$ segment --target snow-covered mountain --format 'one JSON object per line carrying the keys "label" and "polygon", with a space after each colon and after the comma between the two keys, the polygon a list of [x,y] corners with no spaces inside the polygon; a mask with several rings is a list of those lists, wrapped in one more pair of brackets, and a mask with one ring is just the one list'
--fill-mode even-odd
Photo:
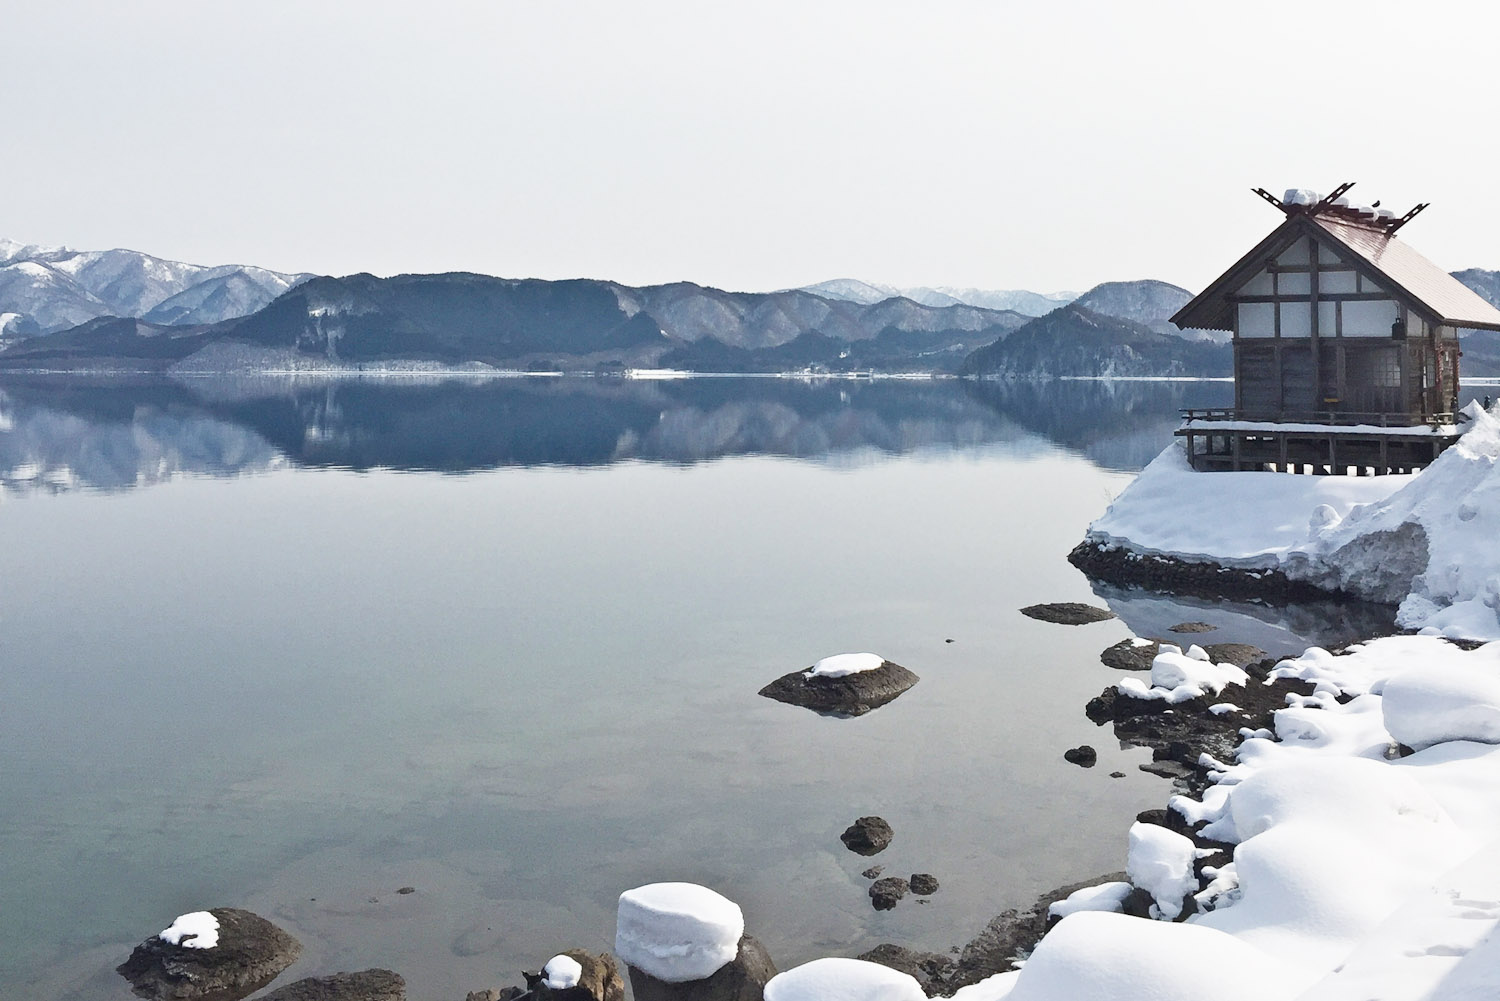
{"label": "snow-covered mountain", "polygon": [[206,266],[170,261],[131,250],[85,251],[25,244],[0,237],[0,314],[16,314],[16,319],[0,327],[0,338],[53,333],[104,315],[139,318],[176,325],[202,324],[247,315],[311,276],[236,265]]}
{"label": "snow-covered mountain", "polygon": [[965,305],[987,309],[1012,311],[1028,316],[1041,316],[1075,299],[1077,292],[1038,293],[1025,290],[988,290],[948,286],[903,288],[853,279],[833,279],[801,289],[823,297],[873,305],[888,298],[903,297],[927,306],[938,307]]}

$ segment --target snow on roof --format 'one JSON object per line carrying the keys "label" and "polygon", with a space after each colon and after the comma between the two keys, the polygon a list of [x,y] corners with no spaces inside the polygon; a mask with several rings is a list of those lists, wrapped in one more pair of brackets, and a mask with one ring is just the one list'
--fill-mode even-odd
{"label": "snow on roof", "polygon": [[207,910],[179,915],[170,926],[158,934],[158,938],[171,944],[194,949],[207,949],[217,946],[219,926],[217,918]]}
{"label": "snow on roof", "polygon": [[1286,204],[1308,206],[1314,205],[1321,201],[1323,196],[1319,193],[1310,189],[1286,189],[1281,201]]}
{"label": "snow on roof", "polygon": [[827,958],[813,961],[776,975],[765,985],[764,1001],[926,1001],[926,996],[916,978],[880,964],[855,959]]}
{"label": "snow on roof", "polygon": [[1308,219],[1312,224],[1350,250],[1367,264],[1447,323],[1463,327],[1500,327],[1500,312],[1477,294],[1382,227],[1372,227],[1334,216],[1317,215]]}
{"label": "snow on roof", "polygon": [[856,673],[861,673],[879,668],[885,659],[873,653],[846,653],[823,658],[817,662],[805,673],[804,677],[841,677]]}
{"label": "snow on roof", "polygon": [[705,979],[735,958],[745,926],[740,906],[705,886],[680,882],[653,883],[626,891],[619,896],[615,953],[627,963],[664,982],[677,983]]}

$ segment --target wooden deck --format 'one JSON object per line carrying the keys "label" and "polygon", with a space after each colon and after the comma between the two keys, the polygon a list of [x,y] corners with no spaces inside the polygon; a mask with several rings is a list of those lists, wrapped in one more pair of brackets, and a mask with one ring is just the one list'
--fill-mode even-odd
{"label": "wooden deck", "polygon": [[1417,424],[1404,415],[1319,412],[1285,415],[1278,420],[1256,420],[1234,410],[1183,410],[1184,425],[1174,433],[1185,438],[1191,464],[1196,470],[1271,471],[1320,475],[1378,475],[1415,472],[1428,466],[1442,451],[1457,441],[1463,430],[1450,414],[1434,415]]}

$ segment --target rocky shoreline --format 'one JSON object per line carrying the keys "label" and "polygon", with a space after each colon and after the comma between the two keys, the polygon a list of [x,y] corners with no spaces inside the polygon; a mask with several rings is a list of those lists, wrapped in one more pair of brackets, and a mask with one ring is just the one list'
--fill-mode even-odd
{"label": "rocky shoreline", "polygon": [[1068,562],[1090,577],[1110,584],[1140,587],[1155,591],[1212,599],[1258,599],[1280,601],[1314,601],[1342,597],[1341,593],[1324,590],[1304,581],[1294,580],[1278,569],[1230,567],[1210,562],[1190,561],[1158,554],[1141,553],[1085,539],[1068,554]]}

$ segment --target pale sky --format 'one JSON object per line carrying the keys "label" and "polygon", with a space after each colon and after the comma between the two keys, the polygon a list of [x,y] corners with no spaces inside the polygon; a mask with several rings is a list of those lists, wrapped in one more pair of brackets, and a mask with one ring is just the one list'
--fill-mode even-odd
{"label": "pale sky", "polygon": [[1248,192],[1358,182],[1352,196],[1403,212],[1418,200],[1434,203],[1402,236],[1444,268],[1500,267],[1499,8],[1490,3],[930,2],[460,2],[207,2],[203,0],[0,0],[0,237],[89,249],[123,246],[197,264],[242,263],[314,273],[474,271],[511,277],[601,277],[638,285],[680,280],[762,291],[845,276],[901,284],[1080,290],[1106,280],[1156,277],[1197,291],[1273,227],[1281,216]]}

